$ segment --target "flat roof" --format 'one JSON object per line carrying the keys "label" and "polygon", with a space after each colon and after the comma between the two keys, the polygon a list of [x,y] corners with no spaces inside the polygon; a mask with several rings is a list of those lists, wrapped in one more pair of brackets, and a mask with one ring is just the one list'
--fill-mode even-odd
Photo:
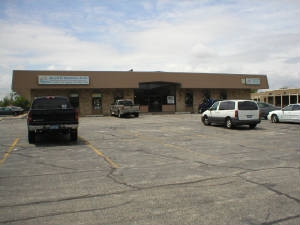
{"label": "flat roof", "polygon": [[[179,84],[181,88],[192,88],[215,89],[269,89],[267,75],[240,74],[202,73],[170,72],[160,72],[162,71],[152,72],[124,71],[85,71],[41,70],[14,70],[13,73],[12,89],[16,91],[19,89],[29,89],[64,88],[75,88],[79,89],[84,88],[139,88],[139,83],[156,82],[170,82]],[[39,76],[48,76],[52,77],[59,76],[79,76],[88,77],[89,81],[88,84],[54,84],[48,83],[47,85],[39,83]]]}

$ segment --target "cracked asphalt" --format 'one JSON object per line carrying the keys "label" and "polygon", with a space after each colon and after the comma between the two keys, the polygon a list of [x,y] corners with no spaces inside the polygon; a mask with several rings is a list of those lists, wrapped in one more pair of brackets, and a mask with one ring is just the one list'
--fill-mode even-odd
{"label": "cracked asphalt", "polygon": [[299,124],[273,124],[268,121],[262,121],[256,129],[250,130],[247,126],[229,130],[219,126],[205,126],[201,123],[199,114],[177,114],[173,115],[142,115],[138,118],[88,117],[80,118],[79,141],[70,143],[68,136],[39,136],[36,145],[28,144],[27,135],[26,120],[21,118],[3,118],[0,122],[0,224],[30,225],[37,224],[162,224],[193,224],[278,225],[300,224],[300,167],[299,144],[300,131]]}

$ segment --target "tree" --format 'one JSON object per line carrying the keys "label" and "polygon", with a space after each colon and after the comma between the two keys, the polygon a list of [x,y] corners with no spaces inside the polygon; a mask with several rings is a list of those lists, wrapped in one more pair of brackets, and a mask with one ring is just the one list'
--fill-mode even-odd
{"label": "tree", "polygon": [[7,95],[6,98],[5,96],[1,102],[0,100],[0,105],[1,107],[5,107],[11,105],[11,100]]}
{"label": "tree", "polygon": [[17,96],[15,92],[11,92],[9,95],[9,96],[4,97],[1,101],[0,99],[0,106],[3,107],[4,107],[12,105],[16,106],[21,107],[25,110],[28,110],[30,106],[30,102],[25,98],[22,96],[18,95]]}
{"label": "tree", "polygon": [[30,102],[25,98],[22,96],[16,96],[14,100],[14,105],[17,106],[21,107],[25,110],[28,110],[30,106]]}

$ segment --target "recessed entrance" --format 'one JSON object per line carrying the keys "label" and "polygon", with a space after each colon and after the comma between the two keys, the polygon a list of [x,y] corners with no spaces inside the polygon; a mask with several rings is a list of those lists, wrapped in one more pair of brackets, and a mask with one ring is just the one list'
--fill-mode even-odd
{"label": "recessed entrance", "polygon": [[[139,85],[139,89],[135,89],[134,92],[135,99],[135,103],[140,105],[143,106],[148,106],[148,111],[151,112],[160,112],[164,111],[165,108],[171,108],[169,107],[163,107],[166,106],[175,106],[173,107],[175,110],[176,99],[175,101],[176,95],[176,88],[179,84],[178,83],[160,82],[151,82],[147,83],[140,83]],[[171,99],[172,101],[169,100]]]}

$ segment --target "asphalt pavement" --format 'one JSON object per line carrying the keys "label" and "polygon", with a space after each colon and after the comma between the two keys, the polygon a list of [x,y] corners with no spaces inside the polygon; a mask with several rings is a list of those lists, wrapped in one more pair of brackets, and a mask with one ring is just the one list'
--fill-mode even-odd
{"label": "asphalt pavement", "polygon": [[142,115],[138,118],[88,117],[80,117],[79,138],[78,142],[70,142],[70,137],[61,135],[39,135],[36,144],[29,144],[27,140],[26,118],[1,119],[0,130],[0,224],[30,225],[37,224],[151,224],[205,224],[266,225],[277,224],[281,225],[300,224],[299,138],[300,134],[299,124],[273,124],[265,120],[254,129],[244,126],[230,130],[220,126],[205,126],[201,123],[199,114]]}

